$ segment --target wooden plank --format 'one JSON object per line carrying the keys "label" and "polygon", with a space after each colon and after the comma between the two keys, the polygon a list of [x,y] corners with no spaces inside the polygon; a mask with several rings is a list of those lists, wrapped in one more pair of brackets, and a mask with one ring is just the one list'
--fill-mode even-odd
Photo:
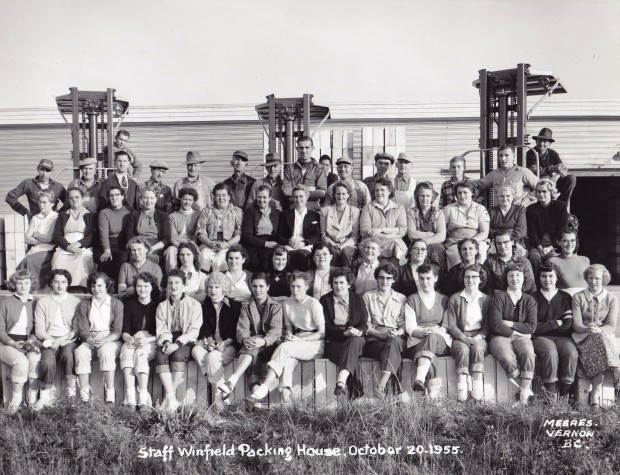
{"label": "wooden plank", "polygon": [[15,226],[14,231],[19,234],[24,234],[27,228],[27,217],[16,214],[14,222],[15,222]]}
{"label": "wooden plank", "polygon": [[498,362],[496,362],[496,397],[498,403],[504,403],[510,401],[510,394],[509,385],[513,385],[508,380],[506,373]]}
{"label": "wooden plank", "polygon": [[343,131],[340,129],[336,129],[332,131],[332,158],[334,163],[343,156]]}
{"label": "wooden plank", "polygon": [[153,405],[163,402],[164,396],[163,391],[163,387],[161,383],[161,379],[155,370],[155,366],[153,361],[151,368],[152,380],[151,378],[152,389],[152,393],[151,393]]}
{"label": "wooden plank", "polygon": [[11,367],[5,363],[2,363],[1,366],[2,386],[3,406],[7,407],[9,403],[12,396],[12,386],[11,371]]}
{"label": "wooden plank", "polygon": [[[235,386],[233,393],[230,397],[231,402],[237,401],[238,402],[243,401],[245,398],[250,396],[249,389],[247,393],[245,388],[247,379],[244,374],[242,376]],[[236,359],[227,366],[230,367],[229,374],[227,374],[226,379],[227,379],[231,376],[233,372],[237,370],[238,360]]]}
{"label": "wooden plank", "polygon": [[188,378],[187,369],[187,365],[183,374],[183,380],[182,380],[177,388],[176,392],[177,400],[180,402],[184,402],[187,391]]}
{"label": "wooden plank", "polygon": [[104,400],[104,384],[103,375],[100,370],[99,362],[96,358],[91,361],[91,372],[89,380],[90,384],[91,392],[92,396],[102,401]]}
{"label": "wooden plank", "polygon": [[374,155],[372,145],[372,127],[362,127],[362,162],[361,164],[362,178],[365,178],[371,176],[375,173],[374,162]]}
{"label": "wooden plank", "polygon": [[302,398],[302,369],[303,363],[302,361],[298,361],[294,369],[292,377],[292,386],[291,390],[293,398],[297,400]]}
{"label": "wooden plank", "polygon": [[196,384],[196,400],[198,404],[203,404],[208,405],[209,401],[208,383],[203,375],[197,365]]}
{"label": "wooden plank", "polygon": [[320,130],[320,155],[329,155],[331,158],[331,130],[325,129]]}
{"label": "wooden plank", "polygon": [[197,399],[198,388],[200,384],[198,377],[199,370],[196,362],[192,360],[188,362],[187,366],[186,375],[187,382],[186,389],[187,387],[185,396],[184,401],[180,401],[186,404],[194,404]]}
{"label": "wooden plank", "polygon": [[14,233],[15,231],[15,219],[16,215],[17,214],[13,213],[12,214],[4,215],[4,230],[5,234],[10,233]]}
{"label": "wooden plank", "polygon": [[483,376],[484,392],[484,399],[485,403],[492,403],[496,402],[496,373],[495,368],[496,364],[495,359],[490,355],[486,355],[484,362],[484,372]]}
{"label": "wooden plank", "polygon": [[446,367],[446,375],[445,384],[447,397],[456,399],[457,395],[457,382],[456,365],[453,357],[444,357],[440,359],[444,359]]}
{"label": "wooden plank", "polygon": [[307,362],[303,362],[300,364],[301,368],[301,396],[304,401],[308,401],[311,405],[313,402],[314,390],[314,386],[315,366],[313,361],[309,361]]}
{"label": "wooden plank", "polygon": [[327,406],[328,407],[336,404],[336,399],[334,395],[334,391],[338,375],[338,369],[336,365],[327,359],[326,362],[327,386],[326,388]]}
{"label": "wooden plank", "polygon": [[324,407],[327,403],[327,361],[329,360],[323,359],[316,359],[314,362],[315,393],[314,397],[315,405],[318,408]]}
{"label": "wooden plank", "polygon": [[399,152],[403,152],[406,150],[399,150],[396,145],[396,130],[395,126],[389,126],[384,128],[385,149],[384,151],[391,154],[396,158]]}
{"label": "wooden plank", "polygon": [[114,378],[115,400],[115,405],[121,405],[124,400],[124,375],[117,364],[117,368],[115,372]]}
{"label": "wooden plank", "polygon": [[359,166],[359,163],[356,164],[354,155],[353,146],[353,138],[354,130],[343,130],[343,155],[351,158],[356,166]]}
{"label": "wooden plank", "polygon": [[414,379],[415,374],[415,365],[412,360],[407,358],[402,360],[401,375],[401,384],[402,390],[412,396],[413,392],[412,387]]}

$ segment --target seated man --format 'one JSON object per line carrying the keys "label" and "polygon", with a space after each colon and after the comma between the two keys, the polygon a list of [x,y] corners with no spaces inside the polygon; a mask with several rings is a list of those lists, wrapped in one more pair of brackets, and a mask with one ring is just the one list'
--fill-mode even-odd
{"label": "seated man", "polygon": [[535,150],[539,153],[539,161],[537,167],[536,157],[533,151],[529,150],[526,155],[526,166],[535,174],[539,174],[541,178],[548,177],[553,179],[560,194],[558,200],[569,204],[570,198],[576,185],[576,177],[568,172],[558,153],[548,146],[556,141],[552,137],[552,130],[548,128],[542,128],[538,135],[533,137],[536,142]]}
{"label": "seated man", "polygon": [[233,205],[243,210],[246,209],[250,193],[253,185],[256,181],[256,179],[245,174],[248,162],[248,155],[243,151],[235,151],[232,156],[230,163],[233,168],[233,175],[225,180],[224,183],[227,184],[231,191],[231,201]]}
{"label": "seated man", "polygon": [[518,262],[523,264],[525,268],[524,281],[522,291],[530,294],[536,290],[536,284],[532,268],[530,262],[524,257],[518,257],[516,254],[516,244],[512,238],[510,230],[502,230],[497,233],[494,238],[497,253],[489,255],[485,264],[490,271],[488,286],[489,291],[503,290],[507,291],[507,284],[504,274],[504,270],[509,263],[514,263]]}

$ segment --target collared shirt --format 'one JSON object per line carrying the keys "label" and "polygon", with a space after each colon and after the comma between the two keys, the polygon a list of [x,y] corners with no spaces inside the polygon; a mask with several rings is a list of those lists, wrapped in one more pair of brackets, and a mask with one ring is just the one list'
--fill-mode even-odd
{"label": "collared shirt", "polygon": [[101,305],[94,297],[92,298],[89,317],[90,329],[91,332],[109,332],[111,324],[111,298],[108,294]]}
{"label": "collared shirt", "polygon": [[192,180],[188,177],[185,177],[176,181],[173,190],[174,198],[179,199],[179,191],[186,187],[194,188],[198,193],[198,200],[195,201],[193,208],[197,210],[202,210],[212,205],[212,191],[216,183],[210,178],[205,176],[199,175],[197,179]]}
{"label": "collared shirt", "polygon": [[367,292],[377,289],[377,283],[374,277],[374,272],[380,263],[377,261],[374,262],[369,264],[362,262],[358,269],[357,276],[356,274],[355,290],[358,295],[362,295]]}
{"label": "collared shirt", "polygon": [[367,308],[369,316],[369,327],[382,327],[394,329],[405,328],[404,306],[405,296],[392,290],[386,295],[380,296],[377,290],[364,293],[363,298]]}
{"label": "collared shirt", "polygon": [[382,176],[376,174],[372,176],[365,178],[363,181],[366,185],[369,191],[370,195],[373,200],[375,199],[374,192],[376,181],[380,178],[385,178],[393,182],[393,181],[387,174]]}
{"label": "collared shirt", "polygon": [[183,331],[181,323],[181,316],[180,312],[181,304],[180,306],[181,301],[186,297],[184,292],[179,299],[175,299],[171,296],[168,298],[171,310],[172,319],[171,320],[171,327],[170,329],[171,333],[179,333]]}
{"label": "collared shirt", "polygon": [[366,237],[372,228],[398,227],[400,236],[406,235],[407,225],[406,214],[403,206],[390,200],[383,208],[377,201],[374,201],[363,208],[360,220],[360,228],[362,236]]}
{"label": "collared shirt", "polygon": [[[441,187],[438,208],[441,209],[457,201],[453,189],[454,183],[452,179],[443,182]],[[467,176],[464,176],[462,181],[473,184],[474,188],[472,200],[483,205],[485,204],[485,198],[478,185],[477,181]]]}
{"label": "collared shirt", "polygon": [[231,190],[231,202],[236,206],[244,210],[246,203],[246,188],[250,187],[254,184],[255,180],[254,178],[248,177],[245,173],[241,173],[236,179],[234,175],[224,180],[224,183],[228,185]]}
{"label": "collared shirt", "polygon": [[312,158],[307,167],[302,167],[298,161],[284,168],[283,179],[283,193],[287,196],[292,196],[292,188],[296,185],[314,186],[316,189],[327,190],[327,178],[325,174],[323,166],[313,159]]}
{"label": "collared shirt", "polygon": [[271,236],[273,232],[273,225],[270,218],[271,212],[271,207],[269,207],[264,211],[260,211],[260,216],[259,221],[257,227],[256,235],[263,236],[267,235]]}
{"label": "collared shirt", "polygon": [[337,297],[334,293],[334,308],[335,312],[334,317],[334,324],[340,326],[345,326],[349,321],[349,315],[350,311],[349,302],[349,294],[348,292],[342,297]]}
{"label": "collared shirt", "polygon": [[477,203],[473,202],[469,208],[463,208],[457,202],[443,208],[446,224],[447,235],[446,244],[452,244],[457,242],[464,238],[469,238],[479,233],[481,223],[490,223],[490,218],[487,209]]}
{"label": "collared shirt", "polygon": [[218,236],[218,232],[222,232],[222,238],[227,241],[241,233],[242,217],[242,213],[241,209],[231,204],[225,210],[217,210],[212,206],[204,209],[201,213],[196,226],[196,233],[200,230],[205,230],[208,240],[217,240]]}
{"label": "collared shirt", "polygon": [[293,237],[297,237],[301,239],[304,237],[303,230],[303,223],[304,219],[307,214],[307,208],[305,207],[300,213],[296,208],[294,211],[294,222]]}
{"label": "collared shirt", "polygon": [[463,290],[459,295],[468,303],[467,308],[463,331],[474,331],[482,329],[483,316],[481,307],[478,304],[479,299],[485,296],[478,290],[473,298],[469,298],[465,290]]}
{"label": "collared shirt", "polygon": [[478,183],[483,190],[493,186],[494,198],[494,203],[499,203],[499,194],[501,186],[510,186],[514,191],[514,195],[513,204],[527,206],[537,200],[532,196],[531,191],[534,190],[538,182],[538,178],[528,169],[515,165],[508,170],[500,169],[494,170],[481,179]]}

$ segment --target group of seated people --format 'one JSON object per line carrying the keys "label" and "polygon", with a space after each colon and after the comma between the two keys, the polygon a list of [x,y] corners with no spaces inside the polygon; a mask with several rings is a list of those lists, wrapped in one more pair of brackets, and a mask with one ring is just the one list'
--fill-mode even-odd
{"label": "group of seated people", "polygon": [[[114,402],[114,373],[118,355],[125,380],[125,405],[151,406],[147,385],[151,360],[165,390],[162,407],[173,412],[179,405],[175,390],[183,381],[186,364],[193,357],[212,386],[215,405],[225,406],[236,386],[247,374],[254,403],[263,400],[277,379],[284,402],[291,401],[292,377],[297,362],[326,357],[339,367],[335,396],[359,397],[362,393],[360,357],[378,359],[382,373],[373,396],[384,399],[389,392],[405,397],[399,377],[403,357],[415,361],[415,391],[432,393],[437,384],[436,357],[450,354],[456,359],[458,400],[483,400],[483,359],[490,352],[520,389],[519,400],[526,405],[532,396],[535,360],[538,356],[546,395],[568,397],[579,367],[593,381],[591,403],[600,405],[604,368],[594,375],[580,367],[593,346],[613,344],[618,300],[604,288],[611,276],[603,266],[577,255],[578,232],[568,226],[567,204],[556,200],[555,182],[514,165],[514,149],[509,145],[499,150],[503,182],[496,176],[478,181],[464,178],[464,159],[457,157],[451,161],[452,179],[441,189],[441,210],[433,204],[438,196],[430,181],[417,182],[410,176],[411,156],[402,153],[396,161],[398,173],[392,180],[386,173],[395,158],[385,153],[376,154],[377,174],[362,181],[352,179],[353,162],[348,156],[337,160],[338,175],[328,187],[327,167],[311,158],[312,140],[302,136],[298,141],[299,160],[280,173],[281,161],[271,153],[266,158],[267,175],[258,181],[244,174],[248,156],[240,150],[232,154],[233,177],[215,185],[200,173],[200,152],[187,153],[188,178],[179,179],[172,190],[161,182],[168,165],[159,161],[151,164],[152,177],[141,187],[127,174],[129,158],[122,150],[116,154],[116,173],[101,183],[95,195],[81,182],[69,188],[58,213],[49,159],[40,161],[38,181],[48,184],[39,191],[25,239],[32,248],[7,284],[14,295],[0,301],[0,361],[12,367],[13,392],[8,410],[15,412],[21,406],[23,385],[28,381],[27,400],[37,410],[53,402],[57,358],[62,366],[69,397],[79,396],[89,401],[91,361],[96,354],[105,380],[105,401]],[[490,185],[499,204],[488,209],[477,202]],[[533,187],[537,201],[526,208],[513,201],[527,202],[527,183]],[[93,295],[81,301],[67,290],[75,286]],[[238,357],[233,376],[224,378],[224,366]],[[32,293],[46,283],[48,293],[34,303]],[[515,167],[529,183],[515,181]],[[97,164],[86,158],[88,173]]]}

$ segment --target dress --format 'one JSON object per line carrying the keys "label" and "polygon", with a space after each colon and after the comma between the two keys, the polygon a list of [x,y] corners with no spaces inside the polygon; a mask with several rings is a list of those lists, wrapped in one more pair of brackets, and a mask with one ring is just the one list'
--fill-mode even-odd
{"label": "dress", "polygon": [[47,275],[52,268],[51,265],[54,247],[53,234],[56,222],[59,214],[53,211],[46,216],[44,216],[40,213],[34,216],[30,222],[26,235],[27,237],[32,236],[35,232],[40,234],[39,242],[31,247],[25,257],[16,270],[27,269],[38,278],[39,287],[44,287]]}
{"label": "dress", "polygon": [[[52,268],[57,269],[64,269],[70,272],[72,279],[71,286],[81,286],[86,287],[88,276],[93,272],[94,268],[93,252],[91,247],[92,241],[92,224],[93,215],[83,207],[75,216],[71,210],[64,211],[60,216],[56,223],[54,235],[54,239],[58,247],[52,259]],[[80,242],[81,246],[76,253],[72,253],[66,250],[69,244]]]}
{"label": "dress", "polygon": [[443,242],[446,236],[446,231],[445,216],[438,208],[431,206],[426,216],[416,207],[411,207],[407,213],[407,233],[410,240],[413,240],[415,232],[432,233],[432,236],[423,238],[427,245],[428,250],[427,255],[430,262],[438,264],[440,272],[447,272],[447,264],[446,251]]}

